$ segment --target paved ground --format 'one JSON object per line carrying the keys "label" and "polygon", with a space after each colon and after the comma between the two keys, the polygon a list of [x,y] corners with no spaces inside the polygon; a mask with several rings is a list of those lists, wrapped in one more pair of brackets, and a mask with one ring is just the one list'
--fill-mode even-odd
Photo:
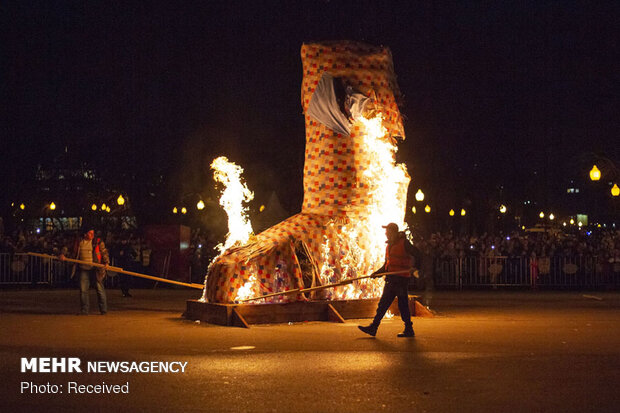
{"label": "paved ground", "polygon": [[[395,338],[402,327],[398,320],[384,321],[376,339],[363,336],[356,328],[357,322],[333,324],[319,322],[255,327],[250,329],[228,328],[199,324],[179,318],[186,298],[196,298],[196,291],[166,290],[136,290],[132,299],[123,299],[117,291],[109,291],[110,312],[106,315],[77,316],[77,291],[23,291],[0,291],[0,411],[113,411],[320,412],[400,411],[415,412],[617,412],[620,408],[620,293],[436,292],[433,305],[441,316],[415,320],[416,339]],[[20,357],[81,357],[83,365],[88,361],[187,361],[187,370],[184,374],[109,373],[53,374],[20,372]],[[67,382],[88,383],[129,384],[129,394],[96,395],[66,394]],[[20,394],[22,381],[38,384],[63,384],[64,394]],[[242,346],[254,347],[249,349],[233,349]]]}

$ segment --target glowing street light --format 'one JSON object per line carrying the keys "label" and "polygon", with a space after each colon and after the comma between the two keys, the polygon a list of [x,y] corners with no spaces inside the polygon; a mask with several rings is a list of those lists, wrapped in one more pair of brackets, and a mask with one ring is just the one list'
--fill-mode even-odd
{"label": "glowing street light", "polygon": [[199,201],[196,206],[198,210],[203,210],[205,208],[205,204],[204,204],[203,200],[199,200]]}
{"label": "glowing street light", "polygon": [[550,221],[551,220],[554,220],[555,218],[554,214],[552,212],[549,216]]}
{"label": "glowing street light", "polygon": [[430,213],[431,211],[431,207],[427,204],[425,207],[425,211],[426,213]]}
{"label": "glowing street light", "polygon": [[176,208],[175,206],[172,210],[173,214],[177,214],[178,212],[177,206]]}
{"label": "glowing street light", "polygon": [[545,216],[544,212],[542,210],[539,215],[539,216],[542,220]]}
{"label": "glowing street light", "polygon": [[104,202],[101,206],[101,210],[104,211],[107,209],[107,206]]}
{"label": "glowing street light", "polygon": [[117,199],[117,203],[120,207],[121,206],[125,204],[125,200],[123,196],[122,197],[122,193]]}
{"label": "glowing street light", "polygon": [[415,195],[415,199],[420,202],[424,200],[425,196],[421,189],[418,189],[418,190]]}
{"label": "glowing street light", "polygon": [[598,166],[594,165],[593,166],[589,173],[590,178],[592,181],[596,181],[600,180],[601,176],[601,171],[596,167]]}
{"label": "glowing street light", "polygon": [[561,224],[565,227],[568,225],[566,224],[568,223],[564,222]]}
{"label": "glowing street light", "polygon": [[571,218],[569,222],[570,222],[571,225],[574,225],[575,222],[573,218]]}
{"label": "glowing street light", "polygon": [[21,203],[19,207],[22,211],[23,210],[25,209],[25,204],[23,203]]}
{"label": "glowing street light", "polygon": [[412,209],[411,208],[413,214],[416,214],[417,211],[415,206],[413,206]]}
{"label": "glowing street light", "polygon": [[184,207],[182,207],[181,212],[182,214],[186,214],[187,213],[187,209]]}
{"label": "glowing street light", "polygon": [[455,214],[455,212],[452,208],[449,212],[450,217],[451,216],[454,216]]}
{"label": "glowing street light", "polygon": [[51,202],[49,207],[51,211],[52,210],[55,210],[56,208],[56,204],[53,202]]}
{"label": "glowing street light", "polygon": [[499,209],[500,213],[504,214],[505,213],[507,212],[507,208],[506,206],[502,204]]}
{"label": "glowing street light", "polygon": [[466,214],[466,210],[462,208],[460,212],[461,217],[462,216],[465,216]]}
{"label": "glowing street light", "polygon": [[110,207],[108,205],[106,208],[106,212],[110,213],[111,211]]}
{"label": "glowing street light", "polygon": [[265,206],[263,205],[261,205],[259,209],[259,212],[263,212],[265,210]]}
{"label": "glowing street light", "polygon": [[94,202],[91,206],[91,210],[95,211],[97,210],[97,206]]}
{"label": "glowing street light", "polygon": [[578,222],[578,226],[581,227],[583,226],[583,224],[580,220],[580,222]]}
{"label": "glowing street light", "polygon": [[611,189],[611,195],[614,197],[618,197],[620,194],[620,189],[617,184],[616,182]]}

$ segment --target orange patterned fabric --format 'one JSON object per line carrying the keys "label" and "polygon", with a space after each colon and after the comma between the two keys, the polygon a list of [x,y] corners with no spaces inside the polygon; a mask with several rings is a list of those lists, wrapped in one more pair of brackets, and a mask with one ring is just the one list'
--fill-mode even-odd
{"label": "orange patterned fabric", "polygon": [[[335,282],[348,277],[347,268],[340,268],[339,257],[346,255],[351,247],[339,235],[343,226],[356,218],[366,203],[368,191],[360,179],[367,162],[363,149],[359,124],[353,124],[350,135],[339,134],[305,114],[306,140],[304,171],[304,198],[301,212],[259,234],[249,245],[228,250],[213,263],[207,276],[205,297],[211,302],[233,302],[237,296],[238,290],[254,276],[258,285],[259,295],[303,287],[302,275],[294,250],[294,244],[303,241],[316,267],[320,268],[327,263],[333,270],[333,280],[321,280],[325,282]],[[389,49],[351,42],[335,42],[316,44],[303,44],[301,51],[304,75],[302,85],[302,106],[305,113],[317,85],[322,75],[326,71],[371,99],[375,110],[383,114],[383,125],[387,130],[388,139],[404,136],[402,121],[396,102],[399,92]],[[297,300],[300,296],[278,296],[275,301]],[[323,298],[330,298],[327,291]],[[329,251],[324,251],[327,242]]]}

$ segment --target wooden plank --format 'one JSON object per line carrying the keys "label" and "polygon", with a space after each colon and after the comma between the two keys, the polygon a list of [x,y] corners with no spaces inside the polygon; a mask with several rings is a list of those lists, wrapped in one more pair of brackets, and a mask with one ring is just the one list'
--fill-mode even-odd
{"label": "wooden plank", "polygon": [[327,306],[327,320],[331,322],[344,323],[346,323],[345,322],[344,318],[340,315],[332,305],[328,303]]}
{"label": "wooden plank", "polygon": [[344,300],[333,301],[329,302],[340,315],[345,319],[368,318],[374,317],[379,299],[377,297],[372,299]]}
{"label": "wooden plank", "polygon": [[307,301],[309,302],[298,302],[275,304],[260,304],[240,305],[236,307],[241,315],[242,314],[246,321],[251,324],[263,324],[310,321],[324,321],[326,312],[326,304],[323,302]]}
{"label": "wooden plank", "polygon": [[204,303],[197,300],[186,300],[186,318],[192,320],[199,320],[203,322],[220,325],[229,325],[229,305],[221,304]]}
{"label": "wooden plank", "polygon": [[250,326],[239,312],[237,307],[233,307],[232,310],[231,325],[246,328],[250,328]]}
{"label": "wooden plank", "polygon": [[[195,300],[188,300],[185,317],[192,320],[200,320],[205,322],[219,325],[248,327],[253,324],[264,324],[311,321],[322,321],[343,322],[348,319],[371,318],[375,315],[379,298],[369,299],[326,301],[303,301],[287,303],[265,304],[228,304],[206,303]],[[415,300],[416,296],[410,296],[409,306],[412,315],[425,316],[433,316],[422,305]],[[399,315],[397,299],[391,305],[390,310],[395,316]]]}

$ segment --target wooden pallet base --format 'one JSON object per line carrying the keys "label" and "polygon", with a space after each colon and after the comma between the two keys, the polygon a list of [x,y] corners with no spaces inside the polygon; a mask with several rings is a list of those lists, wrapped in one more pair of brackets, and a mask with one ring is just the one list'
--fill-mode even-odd
{"label": "wooden pallet base", "polygon": [[[206,303],[195,300],[188,300],[184,317],[191,320],[197,320],[213,324],[228,326],[248,327],[253,324],[266,324],[309,321],[321,321],[342,322],[346,319],[374,318],[379,298],[374,299],[367,299],[332,301],[312,301],[275,304],[228,304]],[[417,296],[410,296],[409,305],[412,316],[425,316],[424,312],[426,309],[416,301]],[[389,308],[394,315],[400,315],[396,299]]]}

